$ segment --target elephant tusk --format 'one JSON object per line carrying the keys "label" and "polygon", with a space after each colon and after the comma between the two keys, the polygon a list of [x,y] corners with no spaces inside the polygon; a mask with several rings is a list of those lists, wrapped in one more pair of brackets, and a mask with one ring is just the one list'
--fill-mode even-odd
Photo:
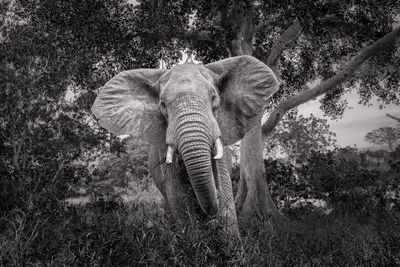
{"label": "elephant tusk", "polygon": [[215,142],[215,146],[216,156],[215,154],[214,159],[221,159],[223,156],[223,146],[221,141],[220,138],[217,138]]}
{"label": "elephant tusk", "polygon": [[171,164],[172,163],[173,155],[173,148],[170,146],[168,146],[166,155],[166,159],[165,161],[167,164]]}

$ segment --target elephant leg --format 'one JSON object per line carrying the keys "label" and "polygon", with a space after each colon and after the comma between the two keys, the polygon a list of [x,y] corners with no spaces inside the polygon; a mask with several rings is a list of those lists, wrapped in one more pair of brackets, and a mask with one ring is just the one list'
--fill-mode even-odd
{"label": "elephant leg", "polygon": [[166,152],[156,147],[152,146],[149,153],[148,162],[151,177],[162,194],[164,198],[164,206],[167,213],[172,213],[175,219],[181,222],[186,223],[194,218],[196,207],[196,199],[193,192],[191,192],[188,182],[185,185],[185,180],[187,180],[186,175],[178,165],[177,160],[174,160],[173,164],[159,163],[165,158]]}
{"label": "elephant leg", "polygon": [[226,162],[228,170],[230,177],[232,174],[232,165],[233,167],[232,153],[231,149],[227,146],[225,147],[224,148],[224,154],[226,157]]}
{"label": "elephant leg", "polygon": [[197,201],[193,191],[190,187],[190,185],[187,180],[187,179],[179,167],[175,164],[162,164],[161,171],[165,179],[165,192],[167,201],[171,209],[172,213],[177,221],[184,224],[191,224],[195,223],[196,219],[196,213]]}
{"label": "elephant leg", "polygon": [[231,159],[231,155],[228,147],[224,147],[224,157],[216,162],[216,166],[217,176],[219,180],[219,220],[222,224],[226,231],[240,238],[239,228],[238,227],[237,216],[234,201],[231,178],[230,179]]}
{"label": "elephant leg", "polygon": [[166,213],[171,213],[171,210],[168,203],[167,198],[165,187],[165,180],[161,172],[161,169],[160,164],[161,160],[160,156],[159,149],[154,146],[151,146],[148,157],[148,164],[150,175],[155,183],[157,187],[163,196],[164,202],[164,209]]}

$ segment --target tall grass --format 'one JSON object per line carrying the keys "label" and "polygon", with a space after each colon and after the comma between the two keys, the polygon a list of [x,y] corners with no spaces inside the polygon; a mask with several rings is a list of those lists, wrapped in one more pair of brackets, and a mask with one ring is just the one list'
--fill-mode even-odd
{"label": "tall grass", "polygon": [[313,214],[301,221],[293,221],[274,229],[268,222],[255,222],[251,225],[242,225],[242,247],[232,244],[222,238],[218,228],[200,230],[195,226],[182,227],[160,212],[161,207],[133,205],[127,205],[117,200],[101,201],[84,206],[60,208],[56,213],[44,218],[41,214],[26,214],[20,210],[1,220],[0,249],[0,265],[5,266],[400,266],[400,232],[399,213],[386,213],[374,218],[368,218],[355,214],[334,214],[323,216]]}

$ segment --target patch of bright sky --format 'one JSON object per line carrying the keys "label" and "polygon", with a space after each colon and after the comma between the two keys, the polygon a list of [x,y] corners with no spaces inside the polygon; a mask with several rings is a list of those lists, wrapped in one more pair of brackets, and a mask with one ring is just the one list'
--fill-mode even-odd
{"label": "patch of bright sky", "polygon": [[308,102],[298,107],[299,113],[305,116],[309,116],[311,114],[321,118],[327,119],[331,130],[337,134],[337,145],[342,147],[355,145],[359,148],[372,147],[370,143],[365,142],[364,138],[367,133],[378,128],[386,126],[390,126],[392,127],[396,125],[396,121],[387,117],[386,113],[398,116],[400,116],[400,106],[392,104],[386,106],[382,109],[379,108],[379,102],[376,100],[372,100],[370,106],[365,106],[361,104],[358,104],[359,98],[358,93],[348,93],[342,97],[348,101],[348,105],[352,109],[346,109],[341,119],[336,120],[332,120],[324,116],[323,112],[319,109],[320,104],[319,99]]}

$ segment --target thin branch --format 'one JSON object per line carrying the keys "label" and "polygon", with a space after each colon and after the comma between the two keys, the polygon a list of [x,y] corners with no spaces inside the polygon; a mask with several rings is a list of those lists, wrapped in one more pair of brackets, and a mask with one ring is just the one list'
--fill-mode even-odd
{"label": "thin branch", "polygon": [[272,69],[278,78],[279,78],[279,65],[280,57],[282,53],[285,49],[288,44],[297,39],[298,36],[302,29],[299,20],[296,18],[292,25],[283,33],[275,44],[270,53],[265,63]]}
{"label": "thin branch", "polygon": [[66,161],[67,160],[63,159],[60,164],[58,169],[57,170],[57,171],[54,176],[52,180],[52,184],[53,184],[55,180],[56,180],[64,166],[64,164]]}
{"label": "thin branch", "polygon": [[2,132],[0,132],[0,133],[7,142],[8,140],[11,144],[12,142],[13,141]]}
{"label": "thin branch", "polygon": [[228,1],[224,0],[225,1],[218,1],[217,4],[217,9],[220,15],[220,22],[219,24],[224,28],[226,27],[229,22],[228,21]]}
{"label": "thin branch", "polygon": [[386,116],[400,123],[400,117],[399,117],[386,113]]}
{"label": "thin branch", "polygon": [[294,96],[280,103],[276,109],[271,113],[267,121],[262,126],[263,137],[265,138],[270,134],[286,112],[291,109],[302,104],[327,92],[336,86],[350,79],[354,74],[362,65],[368,59],[375,55],[385,47],[394,42],[400,37],[400,25],[391,32],[364,49],[356,56],[352,58],[348,64],[337,74],[321,83],[317,86],[304,92],[304,93]]}
{"label": "thin branch", "polygon": [[184,32],[182,36],[185,40],[205,41],[212,41],[211,35],[211,31],[207,30],[204,30],[199,32],[195,31]]}
{"label": "thin branch", "polygon": [[320,23],[323,23],[327,25],[328,26],[338,28],[347,28],[362,27],[363,25],[363,24],[355,22],[349,22],[337,17],[336,15],[326,15],[326,16],[319,18],[315,19]]}
{"label": "thin branch", "polygon": [[274,26],[282,28],[287,28],[291,26],[291,24],[289,24],[279,21],[269,21],[261,23],[260,23],[254,27],[254,33],[256,33],[260,31],[264,30],[265,27],[270,27]]}

